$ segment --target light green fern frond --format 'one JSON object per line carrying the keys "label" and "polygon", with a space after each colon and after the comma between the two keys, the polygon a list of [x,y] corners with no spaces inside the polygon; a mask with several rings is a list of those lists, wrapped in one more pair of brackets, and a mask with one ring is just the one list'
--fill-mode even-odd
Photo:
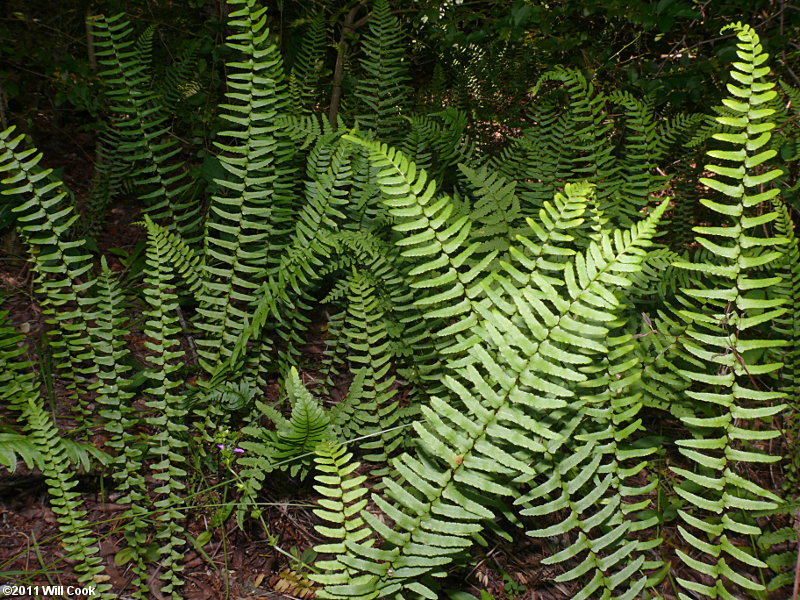
{"label": "light green fern frond", "polygon": [[[285,111],[288,100],[280,54],[270,39],[264,8],[259,8],[254,0],[231,0],[232,11],[230,15],[232,31],[227,45],[238,54],[228,65],[227,102],[221,106],[223,120],[229,124],[215,144],[220,151],[219,159],[227,177],[217,180],[222,192],[213,197],[208,216],[205,240],[205,282],[199,314],[203,317],[197,324],[206,333],[198,343],[202,366],[210,372],[221,362],[229,358],[232,346],[245,325],[249,306],[258,299],[257,289],[264,281],[268,266],[279,263],[278,251],[282,246],[280,238],[292,229],[287,226],[292,214],[291,200],[287,195],[285,179],[293,174],[285,169],[293,153],[293,146],[276,123],[276,117]],[[259,340],[257,373],[268,366],[269,342]]]}
{"label": "light green fern frond", "polygon": [[683,289],[686,308],[678,312],[688,325],[681,345],[701,363],[684,367],[680,372],[693,383],[686,392],[697,409],[681,419],[692,436],[677,442],[688,467],[671,467],[680,479],[676,491],[686,502],[686,508],[679,511],[682,521],[678,531],[692,552],[676,551],[689,568],[712,576],[708,584],[681,576],[678,581],[689,593],[680,593],[683,600],[693,597],[728,598],[739,588],[761,593],[765,588],[735,566],[740,562],[751,567],[765,567],[761,559],[730,541],[736,535],[757,535],[761,532],[751,517],[754,511],[774,508],[777,497],[740,472],[742,465],[770,463],[780,459],[764,452],[762,442],[779,436],[778,430],[761,428],[758,423],[781,413],[783,394],[760,388],[754,378],[780,370],[782,364],[759,359],[764,351],[784,345],[786,340],[764,338],[759,327],[785,314],[784,299],[765,297],[764,291],[782,280],[760,269],[777,263],[785,240],[765,233],[767,226],[779,217],[769,206],[779,190],[769,185],[781,172],[765,165],[777,153],[769,147],[774,110],[766,106],[775,98],[774,83],[763,81],[770,71],[758,36],[750,26],[735,24],[738,62],[733,63],[727,88],[730,96],[722,101],[732,114],[715,119],[726,131],[712,135],[727,146],[707,153],[722,163],[704,167],[717,177],[700,179],[717,197],[700,201],[724,223],[716,227],[695,227],[696,242],[717,258],[715,262],[676,263],[683,268],[706,273],[711,284]]}
{"label": "light green fern frond", "polygon": [[[364,544],[348,544],[348,554],[338,557],[341,563],[370,578],[360,586],[330,585],[325,592],[333,597],[408,597],[416,594],[435,599],[433,578],[444,575],[444,566],[472,543],[473,538],[483,527],[482,521],[493,518],[492,499],[517,496],[513,479],[539,476],[532,463],[545,452],[547,441],[563,439],[562,410],[575,404],[574,384],[587,379],[577,368],[591,363],[591,356],[606,353],[607,323],[613,322],[617,300],[611,288],[628,285],[624,274],[636,268],[655,230],[655,224],[666,207],[666,202],[646,220],[629,231],[619,231],[568,262],[563,271],[563,289],[557,289],[545,278],[534,274],[529,287],[520,289],[510,285],[508,295],[487,289],[492,304],[478,304],[481,323],[475,329],[479,338],[445,382],[449,392],[459,399],[463,410],[435,397],[422,410],[423,420],[413,423],[421,446],[418,456],[401,455],[392,465],[402,477],[401,482],[385,479],[387,498],[372,496],[377,505],[394,523],[393,530],[368,512],[361,513],[371,527],[390,544],[379,552]],[[625,584],[630,573],[612,578],[619,566],[611,559],[600,564],[604,586],[612,590]],[[641,559],[631,563],[641,569]]]}

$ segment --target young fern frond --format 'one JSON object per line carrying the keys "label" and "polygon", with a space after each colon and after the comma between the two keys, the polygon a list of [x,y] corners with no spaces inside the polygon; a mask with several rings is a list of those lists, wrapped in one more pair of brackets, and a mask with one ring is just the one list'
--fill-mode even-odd
{"label": "young fern frond", "polygon": [[274,448],[273,461],[278,462],[283,462],[290,458],[295,460],[289,465],[289,470],[292,476],[296,476],[300,473],[302,479],[307,475],[311,466],[311,457],[307,455],[314,451],[319,443],[327,437],[329,424],[329,418],[320,404],[305,387],[299,377],[297,370],[293,366],[286,380],[286,393],[292,408],[291,419],[278,426],[274,442]]}
{"label": "young fern frond", "polygon": [[[291,417],[287,419],[276,409],[259,401],[256,402],[256,413],[258,420],[263,415],[275,424],[275,429],[267,429],[255,420],[241,431],[248,439],[239,443],[246,453],[239,461],[241,468],[239,488],[242,495],[237,512],[237,519],[241,527],[247,507],[257,505],[257,495],[261,491],[266,475],[276,469],[288,470],[291,476],[305,479],[310,471],[314,451],[319,444],[330,437],[330,419],[328,414],[302,383],[296,368],[292,367],[285,380],[286,395],[292,409]],[[251,514],[260,515],[260,509],[254,509]]]}

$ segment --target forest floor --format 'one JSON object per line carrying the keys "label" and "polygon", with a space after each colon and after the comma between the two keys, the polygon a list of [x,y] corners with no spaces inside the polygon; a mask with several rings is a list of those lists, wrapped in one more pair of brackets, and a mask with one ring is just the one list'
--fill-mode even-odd
{"label": "forest floor", "polygon": [[[250,521],[243,532],[230,517],[222,527],[210,527],[214,509],[200,507],[225,501],[214,488],[224,480],[223,473],[210,474],[196,468],[192,485],[196,494],[186,530],[194,540],[210,529],[213,535],[201,549],[187,544],[182,564],[186,584],[182,593],[188,600],[257,599],[269,600],[313,597],[314,586],[306,579],[305,552],[322,540],[313,527],[318,522],[312,511],[315,494],[310,485],[281,474],[270,474],[269,488],[262,496],[264,511],[259,521]],[[44,477],[21,464],[14,473],[0,473],[0,573],[6,582],[28,585],[76,585],[75,572],[65,558],[55,517],[49,505]],[[567,600],[573,597],[573,586],[553,581],[564,567],[551,568],[540,562],[550,552],[546,541],[527,538],[519,532],[512,541],[490,534],[473,567],[448,586],[468,592],[483,600],[482,589],[498,600]],[[42,342],[46,329],[41,311],[32,294],[33,278],[20,245],[7,235],[5,255],[0,258],[0,310],[9,310],[11,320],[26,336],[29,360],[36,362],[44,355]],[[119,496],[106,481],[91,474],[81,475],[79,487],[89,522],[94,524],[107,577],[115,590],[130,590],[129,567],[114,560],[125,544],[120,527],[120,516],[126,507],[116,503]],[[54,118],[43,115],[37,125],[43,133],[36,136],[48,167],[63,169],[62,177],[81,203],[91,185],[94,135],[54,124]],[[144,230],[135,224],[139,217],[138,203],[132,199],[113,206],[96,245],[109,258],[111,269],[122,271],[145,239]],[[311,380],[325,343],[323,311],[315,311],[300,361]],[[70,403],[56,381],[49,391],[48,404],[62,429],[76,427]],[[136,359],[144,363],[143,335],[135,330],[128,336]],[[89,427],[85,440],[103,450],[107,432]],[[166,600],[159,590],[159,571],[154,566],[150,583],[152,599]],[[658,590],[664,600],[677,598],[668,577]],[[661,535],[670,541],[678,538],[674,522],[664,527]],[[761,485],[778,490],[780,484],[771,477]],[[276,400],[276,382],[265,391]],[[0,407],[0,420],[13,417]],[[344,395],[342,389],[332,395]]]}

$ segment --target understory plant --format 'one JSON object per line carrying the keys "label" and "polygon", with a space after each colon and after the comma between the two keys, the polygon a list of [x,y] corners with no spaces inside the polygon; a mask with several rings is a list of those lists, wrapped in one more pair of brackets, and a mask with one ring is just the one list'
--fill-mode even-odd
{"label": "understory plant", "polygon": [[[325,49],[324,20],[309,19],[307,35],[288,68],[268,26],[268,12],[254,0],[228,0],[224,101],[219,105],[212,178],[197,178],[170,120],[183,90],[194,89],[191,68],[175,68],[162,83],[154,73],[151,28],[136,36],[125,15],[93,17],[106,119],[90,201],[80,207],[22,134],[0,132],[0,171],[33,272],[35,297],[46,319],[48,345],[70,414],[48,415],[40,398],[42,374],[23,357],[22,339],[9,324],[0,326],[0,393],[14,418],[0,445],[4,465],[21,457],[44,473],[66,551],[82,583],[104,581],[95,533],[75,490],[75,469],[66,457],[91,451],[72,440],[86,431],[105,430],[109,440],[85,462],[122,494],[120,565],[131,565],[131,585],[115,592],[145,599],[157,579],[162,597],[182,598],[183,563],[195,516],[192,466],[213,463],[229,479],[224,513],[210,519],[218,526],[232,514],[242,529],[263,516],[263,495],[278,471],[313,485],[321,543],[310,575],[318,598],[440,598],[448,577],[478,560],[491,540],[539,539],[560,586],[576,600],[657,598],[671,581],[680,600],[762,598],[790,582],[784,562],[769,560],[772,545],[786,553],[794,539],[769,533],[765,515],[782,512],[770,470],[785,467],[788,482],[797,481],[800,265],[794,219],[777,185],[794,186],[780,146],[797,138],[792,88],[777,89],[756,30],[735,23],[736,60],[717,116],[658,114],[651,101],[622,90],[609,92],[582,72],[554,65],[536,80],[526,127],[497,148],[483,146],[471,135],[468,116],[434,93],[440,104],[413,102],[403,28],[386,0],[373,2],[359,60],[348,65],[353,84],[332,120],[318,106]],[[125,194],[138,202],[145,258],[139,280],[123,279],[113,255],[96,250],[97,218]],[[663,489],[677,507],[676,535],[665,533]],[[702,178],[686,143],[706,149]]]}

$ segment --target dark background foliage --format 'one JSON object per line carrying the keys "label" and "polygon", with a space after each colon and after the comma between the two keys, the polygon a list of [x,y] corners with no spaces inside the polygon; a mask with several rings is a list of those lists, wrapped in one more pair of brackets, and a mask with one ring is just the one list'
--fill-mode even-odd
{"label": "dark background foliage", "polygon": [[[413,84],[421,91],[435,78],[436,64],[444,67],[441,75],[451,85],[467,72],[475,81],[465,82],[469,97],[458,99],[479,117],[510,123],[523,118],[524,100],[538,74],[555,64],[581,69],[589,78],[602,75],[602,81],[613,87],[635,89],[651,94],[655,102],[672,110],[693,111],[708,101],[708,90],[721,85],[714,78],[732,58],[731,33],[720,35],[722,25],[737,20],[752,23],[764,41],[781,79],[800,84],[800,8],[788,2],[773,0],[719,0],[699,2],[685,0],[633,1],[628,0],[539,2],[529,1],[420,1],[401,3],[394,11],[404,24],[411,40]],[[141,30],[155,24],[155,65],[193,49],[199,56],[197,75],[207,84],[189,105],[201,113],[208,112],[219,92],[225,3],[210,0],[57,2],[10,0],[4,2],[0,31],[0,82],[4,104],[3,118],[21,120],[29,127],[43,111],[51,114],[57,125],[74,118],[89,127],[97,107],[95,63],[87,44],[85,17],[126,11]],[[343,38],[351,49],[358,46],[352,42],[363,33],[368,9],[360,2],[287,0],[267,3],[273,31],[290,60],[306,26],[315,15],[324,15],[330,37],[326,69],[332,75],[337,43]],[[318,99],[323,107],[331,98]],[[347,53],[347,61],[358,57]],[[457,67],[468,62],[471,68]]]}

